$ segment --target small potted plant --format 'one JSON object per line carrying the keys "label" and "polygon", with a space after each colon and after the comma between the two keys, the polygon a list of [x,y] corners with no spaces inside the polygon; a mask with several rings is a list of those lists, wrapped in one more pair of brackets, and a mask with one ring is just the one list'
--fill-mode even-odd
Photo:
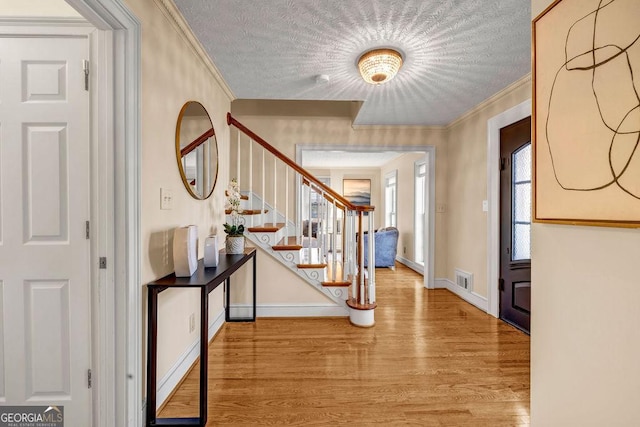
{"label": "small potted plant", "polygon": [[240,224],[242,210],[240,207],[241,199],[241,195],[238,184],[237,179],[233,178],[230,182],[226,193],[227,199],[226,209],[231,217],[231,224],[227,223],[224,224],[224,230],[227,235],[225,243],[226,252],[229,254],[242,254],[244,251],[245,242],[244,231],[244,225]]}

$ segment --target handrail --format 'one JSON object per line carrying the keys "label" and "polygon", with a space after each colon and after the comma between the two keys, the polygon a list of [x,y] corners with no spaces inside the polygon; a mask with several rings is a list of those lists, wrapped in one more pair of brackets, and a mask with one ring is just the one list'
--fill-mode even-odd
{"label": "handrail", "polygon": [[342,204],[347,208],[351,210],[365,212],[374,211],[375,207],[371,206],[356,205],[352,203],[347,199],[320,181],[307,171],[278,150],[263,139],[234,118],[231,113],[227,113],[227,125],[233,125],[275,156],[302,175],[307,181],[311,182],[316,186]]}
{"label": "handrail", "polygon": [[195,149],[202,144],[211,137],[215,135],[213,127],[206,131],[192,142],[180,150],[181,157],[183,157]]}

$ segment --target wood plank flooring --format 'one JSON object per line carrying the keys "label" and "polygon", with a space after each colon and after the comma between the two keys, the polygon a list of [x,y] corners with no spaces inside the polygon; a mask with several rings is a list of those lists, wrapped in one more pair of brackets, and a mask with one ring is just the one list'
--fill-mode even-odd
{"label": "wood plank flooring", "polygon": [[[484,313],[446,290],[425,290],[422,276],[399,264],[396,270],[376,269],[377,293],[376,326],[366,329],[354,327],[344,318],[260,319],[255,323],[226,323],[209,347],[209,381],[208,426],[289,425],[333,425],[500,426],[529,426],[529,337],[516,329]],[[196,364],[159,415],[163,417],[198,416],[198,368]]]}

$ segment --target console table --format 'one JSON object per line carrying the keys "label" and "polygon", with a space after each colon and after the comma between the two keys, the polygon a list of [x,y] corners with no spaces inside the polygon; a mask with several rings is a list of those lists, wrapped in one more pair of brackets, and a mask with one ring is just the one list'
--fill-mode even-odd
{"label": "console table", "polygon": [[[203,259],[199,261],[197,271],[190,277],[176,277],[173,273],[148,284],[148,328],[147,391],[146,426],[205,426],[207,419],[207,384],[208,362],[208,294],[221,284],[225,283],[226,296],[225,307],[225,315],[226,321],[255,321],[256,313],[256,247],[246,247],[244,254],[233,255],[221,252],[218,267],[204,268]],[[157,418],[156,403],[157,371],[157,326],[158,294],[169,288],[199,288],[201,301],[200,308],[200,381],[199,418]],[[246,318],[231,318],[230,311],[231,275],[249,260],[253,260],[253,316]]]}

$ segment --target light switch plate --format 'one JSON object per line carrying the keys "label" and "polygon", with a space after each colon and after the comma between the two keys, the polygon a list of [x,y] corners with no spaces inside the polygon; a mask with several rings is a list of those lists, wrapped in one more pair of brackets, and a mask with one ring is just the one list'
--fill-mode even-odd
{"label": "light switch plate", "polygon": [[487,200],[483,200],[482,204],[482,208],[483,212],[488,212],[488,202]]}
{"label": "light switch plate", "polygon": [[160,189],[161,205],[161,209],[164,210],[171,210],[173,206],[173,193],[171,189],[162,188]]}

